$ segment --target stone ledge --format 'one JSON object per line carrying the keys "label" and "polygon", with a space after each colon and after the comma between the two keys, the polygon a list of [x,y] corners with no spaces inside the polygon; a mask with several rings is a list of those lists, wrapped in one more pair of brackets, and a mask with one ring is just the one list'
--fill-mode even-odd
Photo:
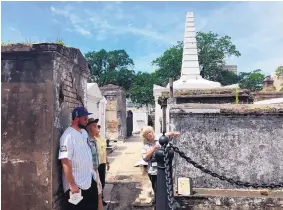
{"label": "stone ledge", "polygon": [[1,46],[2,56],[4,52],[5,53],[9,53],[30,52],[37,52],[35,53],[44,52],[56,52],[65,57],[72,62],[79,65],[83,70],[88,72],[90,71],[87,65],[87,63],[83,55],[80,51],[79,49],[68,47],[63,46],[62,44],[48,43],[28,44],[23,44],[19,43],[17,44],[13,44],[9,45]]}
{"label": "stone ledge", "polygon": [[115,93],[119,90],[120,91],[125,91],[124,88],[121,87],[116,85],[110,84],[102,86],[99,88],[104,91],[114,91]]}
{"label": "stone ledge", "polygon": [[195,210],[222,210],[224,209],[235,210],[242,209],[240,210],[261,209],[269,209],[278,210],[283,208],[283,191],[269,191],[269,194],[266,196],[261,195],[259,190],[239,190],[227,189],[223,190],[219,189],[199,188],[193,190],[197,193],[189,197],[180,196],[176,196],[176,201],[180,204],[181,208],[178,209],[185,209],[192,208]]}
{"label": "stone ledge", "polygon": [[[206,188],[193,188],[194,195],[188,196],[176,195],[176,197],[211,197],[217,196],[220,197],[247,197],[252,198],[250,197],[259,198],[282,198],[282,206],[283,204],[283,190],[266,190],[260,189],[262,190],[246,189],[224,189]],[[267,196],[262,193],[262,191],[267,192]]]}
{"label": "stone ledge", "polygon": [[219,110],[218,113],[225,114],[260,114],[258,115],[266,114],[270,114],[283,115],[283,105],[279,104],[270,105],[250,104],[246,104],[242,105],[238,104],[180,104],[182,105],[171,104],[170,107],[170,114],[188,114],[193,113],[193,110],[199,110],[201,111],[196,113],[212,113],[205,110]]}
{"label": "stone ledge", "polygon": [[[238,96],[248,96],[250,95],[250,91],[245,89],[239,89],[233,88],[235,89],[221,88],[216,88],[214,89],[200,89],[182,90],[174,90],[173,95],[173,97],[216,97],[214,96],[222,97],[226,97],[235,96],[236,94],[237,89],[239,91],[237,92]],[[169,98],[169,91],[163,91],[161,97],[159,98]]]}
{"label": "stone ledge", "polygon": [[260,95],[277,95],[282,96],[283,94],[283,92],[275,91],[262,91],[260,92],[256,92],[251,94],[255,96]]}

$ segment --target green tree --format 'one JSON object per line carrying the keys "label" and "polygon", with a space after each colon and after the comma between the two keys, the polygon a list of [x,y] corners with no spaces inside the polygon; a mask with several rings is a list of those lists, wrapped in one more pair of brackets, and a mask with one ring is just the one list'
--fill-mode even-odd
{"label": "green tree", "polygon": [[154,104],[153,87],[153,86],[156,82],[156,73],[154,73],[138,72],[133,80],[132,86],[131,87],[129,91],[129,95],[132,101],[133,102],[138,105],[140,106],[145,105]]}
{"label": "green tree", "polygon": [[220,73],[218,82],[220,82],[223,86],[235,84],[239,82],[239,80],[238,75],[237,75],[233,72],[229,71],[225,70],[227,71],[221,71],[221,73]]}
{"label": "green tree", "polygon": [[200,66],[201,74],[204,78],[212,81],[216,81],[221,82],[223,67],[225,64],[225,58],[232,56],[238,57],[242,54],[237,50],[235,45],[231,42],[231,37],[227,36],[220,37],[219,35],[211,32],[206,33],[198,32],[196,37],[198,49],[199,62]]}
{"label": "green tree", "polygon": [[[235,45],[231,42],[231,37],[227,36],[220,37],[219,35],[211,32],[207,33],[197,32],[196,41],[197,39],[197,48],[201,73],[202,76],[207,79],[220,82],[228,85],[229,81],[224,81],[227,76],[230,81],[231,79],[232,75],[228,75],[228,73],[222,73],[225,62],[225,58],[232,56],[241,56],[240,52],[237,50]],[[159,58],[158,58],[151,62],[159,68],[155,71],[159,79],[159,85],[165,86],[168,82],[168,78],[172,77],[175,80],[180,78],[182,61],[183,49],[183,42],[178,42],[178,44],[170,48],[163,53]]]}
{"label": "green tree", "polygon": [[239,76],[241,79],[239,83],[240,88],[247,89],[252,90],[250,91],[262,90],[262,83],[264,79],[265,75],[263,73],[262,74],[260,68],[249,73],[240,73]]}
{"label": "green tree", "polygon": [[[283,66],[279,66],[276,70],[275,72],[278,79],[281,77],[283,77]],[[280,90],[280,92],[283,92],[283,83],[281,83],[281,87],[282,87]]]}
{"label": "green tree", "polygon": [[250,75],[251,72],[240,72],[238,75],[238,80],[240,81],[249,75]]}
{"label": "green tree", "polygon": [[163,53],[163,55],[159,57],[152,61],[152,64],[157,66],[159,68],[156,72],[156,76],[158,79],[157,84],[162,86],[166,86],[168,82],[168,79],[172,77],[175,80],[179,79],[181,70],[182,62],[183,46],[183,42],[178,42],[178,44],[170,48]]}
{"label": "green tree", "polygon": [[136,73],[133,71],[134,65],[133,61],[126,52],[125,50],[119,50],[107,51],[103,49],[98,52],[94,51],[86,53],[85,57],[90,67],[91,75],[88,82],[96,82],[100,86],[111,84],[119,85],[127,90],[129,90],[133,79]]}
{"label": "green tree", "polygon": [[281,75],[283,78],[283,66],[279,66],[276,70],[275,72],[277,77],[279,78]]}

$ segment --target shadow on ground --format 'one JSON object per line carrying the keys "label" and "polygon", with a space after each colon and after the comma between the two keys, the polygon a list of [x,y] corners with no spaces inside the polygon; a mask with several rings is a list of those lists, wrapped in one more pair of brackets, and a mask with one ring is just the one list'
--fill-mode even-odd
{"label": "shadow on ground", "polygon": [[139,182],[131,181],[132,176],[117,176],[116,178],[117,182],[111,183],[114,185],[110,195],[111,197],[111,203],[108,204],[108,206],[107,210],[132,210],[136,209],[151,210],[154,208],[150,207],[142,207],[138,208],[133,206],[134,202],[141,192],[141,183]]}

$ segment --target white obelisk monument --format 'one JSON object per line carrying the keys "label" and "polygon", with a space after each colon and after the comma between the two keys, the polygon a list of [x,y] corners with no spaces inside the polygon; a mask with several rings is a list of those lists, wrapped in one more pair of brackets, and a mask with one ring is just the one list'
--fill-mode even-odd
{"label": "white obelisk monument", "polygon": [[220,83],[207,80],[203,79],[201,75],[200,74],[200,70],[198,58],[197,46],[196,37],[196,33],[194,21],[194,17],[192,12],[188,12],[186,18],[184,38],[184,42],[183,53],[182,63],[181,76],[179,80],[175,81],[173,85],[175,90],[176,89],[204,89],[217,88],[222,87]]}
{"label": "white obelisk monument", "polygon": [[[182,63],[181,75],[180,79],[174,82],[173,85],[174,90],[203,89],[209,89],[220,88],[221,86],[220,82],[215,82],[204,79],[202,77],[200,74],[200,70],[199,66],[197,49],[196,34],[195,26],[194,21],[194,17],[192,12],[188,12],[186,18],[184,40],[183,54]],[[162,118],[162,111],[158,103],[158,99],[161,95],[163,91],[169,91],[169,83],[166,88],[154,84],[153,90],[155,99],[155,131],[160,133],[161,127],[160,122]],[[168,122],[169,116],[167,116],[167,124]]]}

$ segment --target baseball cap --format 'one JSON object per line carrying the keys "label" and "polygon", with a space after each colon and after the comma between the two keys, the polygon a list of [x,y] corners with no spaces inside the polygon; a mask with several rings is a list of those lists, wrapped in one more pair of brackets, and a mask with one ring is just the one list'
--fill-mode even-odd
{"label": "baseball cap", "polygon": [[89,118],[88,120],[88,124],[86,125],[88,125],[92,123],[98,123],[99,119]]}
{"label": "baseball cap", "polygon": [[89,113],[88,110],[84,107],[76,107],[72,112],[72,118],[74,119],[76,117],[80,117],[87,116],[92,114],[94,113]]}

